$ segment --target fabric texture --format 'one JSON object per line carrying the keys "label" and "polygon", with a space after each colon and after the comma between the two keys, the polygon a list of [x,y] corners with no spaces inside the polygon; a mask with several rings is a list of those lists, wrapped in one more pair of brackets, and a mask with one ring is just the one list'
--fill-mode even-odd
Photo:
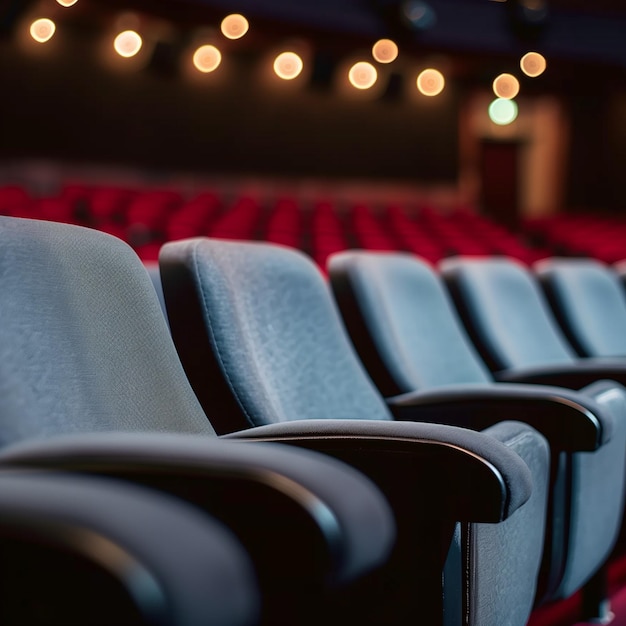
{"label": "fabric texture", "polygon": [[[466,608],[467,624],[473,626],[509,626],[526,623],[532,610],[535,599],[535,586],[519,583],[525,577],[538,576],[543,548],[544,531],[535,521],[545,516],[549,487],[548,482],[550,459],[550,452],[546,441],[524,425],[516,422],[502,422],[485,430],[484,433],[500,441],[520,456],[531,470],[533,482],[533,490],[529,502],[501,524],[472,524],[466,530],[470,554],[465,566],[472,569],[465,575],[474,580],[474,588],[470,587]],[[512,545],[521,546],[520,550],[511,550]],[[502,602],[502,598],[507,598],[507,603]]]}
{"label": "fabric texture", "polygon": [[[488,371],[465,334],[447,293],[429,265],[409,254],[349,251],[333,255],[329,262],[329,275],[334,294],[358,353],[383,394],[389,396],[412,390],[435,387],[457,383],[484,383],[491,379]],[[381,368],[376,368],[376,358],[382,361]],[[362,328],[358,323],[358,317],[362,317]]]}
{"label": "fabric texture", "polygon": [[576,349],[580,355],[588,357],[626,357],[626,294],[618,277],[610,267],[592,259],[549,258],[534,265],[534,269],[556,316],[568,339]]}
{"label": "fabric texture", "polygon": [[476,343],[485,359],[494,370],[572,362],[576,357],[574,350],[570,347],[560,329],[551,315],[549,306],[538,286],[529,273],[520,263],[508,258],[480,258],[457,257],[444,260],[440,265],[441,272],[472,336],[478,339]]}
{"label": "fabric texture", "polygon": [[92,230],[45,222],[0,218],[0,409],[2,416],[0,446],[29,438],[41,438],[75,431],[150,430],[194,432],[210,435],[214,432],[186,379],[170,337],[150,279],[131,248],[116,238]]}
{"label": "fabric texture", "polygon": [[[262,244],[205,239],[194,239],[164,245],[160,256],[161,270],[171,327],[186,371],[200,389],[208,384],[208,358],[216,358],[221,377],[213,382],[214,394],[207,393],[204,406],[208,413],[222,406],[224,396],[234,396],[250,427],[280,421],[330,418],[341,419],[391,419],[384,403],[370,381],[345,335],[323,277],[309,260],[293,250]],[[193,306],[201,312],[205,336],[211,347],[205,359],[194,358],[194,351],[202,349],[197,338],[191,341],[177,341],[195,327],[186,316]],[[169,305],[182,291],[187,289],[186,306]],[[171,269],[178,264],[188,270],[184,273]],[[221,395],[217,385],[223,385]]]}

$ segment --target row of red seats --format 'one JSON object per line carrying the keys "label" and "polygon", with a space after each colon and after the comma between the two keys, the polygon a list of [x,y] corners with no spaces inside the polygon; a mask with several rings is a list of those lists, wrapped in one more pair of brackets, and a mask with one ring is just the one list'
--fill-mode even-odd
{"label": "row of red seats", "polygon": [[524,225],[525,232],[536,240],[553,249],[559,254],[569,256],[589,256],[610,264],[626,258],[626,220],[622,217],[603,214],[572,214],[564,213],[545,218],[526,221]]}
{"label": "row of red seats", "polygon": [[207,191],[188,197],[174,190],[143,190],[109,186],[66,185],[53,197],[33,197],[20,187],[0,187],[0,214],[51,220],[90,226],[114,235],[130,243],[144,260],[156,260],[161,245],[166,241],[198,236],[251,240],[265,240],[305,250],[324,268],[329,254],[348,248],[362,248],[372,250],[405,250],[435,262],[451,254],[478,255],[503,254],[530,263],[550,253],[532,249],[511,232],[466,208],[444,213],[431,206],[407,207],[394,204],[376,208],[364,203],[340,206],[330,199],[305,205],[292,198],[281,198],[269,203],[248,195],[231,198],[213,191]]}

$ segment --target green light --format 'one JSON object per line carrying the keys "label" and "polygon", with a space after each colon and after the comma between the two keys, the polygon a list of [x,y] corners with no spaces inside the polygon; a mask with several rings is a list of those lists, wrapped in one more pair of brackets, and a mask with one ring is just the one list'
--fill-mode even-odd
{"label": "green light", "polygon": [[513,122],[517,118],[518,112],[518,108],[517,104],[514,100],[501,98],[497,98],[489,105],[489,116],[492,122],[499,125],[507,125]]}

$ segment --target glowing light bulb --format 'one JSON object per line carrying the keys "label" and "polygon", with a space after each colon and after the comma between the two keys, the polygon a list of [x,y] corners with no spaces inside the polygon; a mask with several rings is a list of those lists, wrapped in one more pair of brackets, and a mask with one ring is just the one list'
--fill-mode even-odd
{"label": "glowing light bulb", "polygon": [[374,44],[372,51],[373,58],[380,63],[391,63],[398,57],[398,47],[395,42],[389,39],[381,39]]}
{"label": "glowing light bulb", "polygon": [[522,57],[520,61],[520,67],[525,74],[530,77],[536,77],[542,74],[545,70],[547,66],[546,59],[541,54],[534,52],[529,52]]}
{"label": "glowing light bulb", "polygon": [[127,58],[134,56],[138,53],[142,46],[142,40],[140,36],[137,32],[130,30],[121,32],[117,35],[114,41],[114,50],[121,56]]}
{"label": "glowing light bulb", "polygon": [[221,62],[222,57],[220,52],[214,45],[202,45],[194,52],[193,59],[193,63],[197,70],[204,73],[210,73],[217,69]]}
{"label": "glowing light bulb", "polygon": [[297,77],[302,72],[303,66],[303,61],[296,53],[289,51],[278,54],[273,65],[274,72],[282,79],[287,80],[291,80]]}
{"label": "glowing light bulb", "polygon": [[510,99],[514,98],[518,95],[520,87],[518,79],[514,76],[510,74],[505,73],[498,76],[493,82],[493,91],[498,98]]}
{"label": "glowing light bulb", "polygon": [[349,69],[348,77],[350,82],[355,88],[363,90],[371,88],[376,83],[377,77],[377,72],[374,66],[367,62],[357,62]]}
{"label": "glowing light bulb", "polygon": [[518,108],[517,104],[514,100],[505,98],[496,98],[490,105],[488,110],[491,121],[498,125],[507,125],[513,122],[517,118],[518,112]]}
{"label": "glowing light bulb", "polygon": [[32,22],[30,29],[30,34],[33,39],[39,43],[44,43],[50,40],[54,34],[56,29],[55,23],[51,20],[47,18],[41,18]]}
{"label": "glowing light bulb", "polygon": [[417,88],[423,95],[431,97],[435,96],[441,93],[445,86],[445,79],[442,73],[437,70],[432,68],[429,68],[422,71],[417,78]]}
{"label": "glowing light bulb", "polygon": [[247,20],[243,15],[237,14],[231,14],[224,18],[221,23],[221,30],[224,36],[233,40],[243,37],[247,32],[249,28],[249,24]]}
{"label": "glowing light bulb", "polygon": [[64,7],[70,7],[76,4],[77,0],[57,0],[57,3]]}

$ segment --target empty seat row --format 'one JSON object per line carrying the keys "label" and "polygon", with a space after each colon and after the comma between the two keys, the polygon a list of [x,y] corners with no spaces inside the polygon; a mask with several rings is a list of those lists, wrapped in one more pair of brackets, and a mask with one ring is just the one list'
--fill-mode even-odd
{"label": "empty seat row", "polygon": [[[390,409],[365,374],[342,331],[326,286],[317,268],[296,252],[296,262],[280,248],[221,242],[213,249],[214,267],[203,280],[212,284],[205,305],[222,302],[223,310],[213,308],[209,331],[219,338],[225,371],[218,371],[206,360],[201,403],[213,393],[213,400],[201,409],[179,362],[148,274],[127,245],[111,236],[75,226],[0,217],[0,260],[2,283],[0,340],[4,355],[2,374],[3,444],[0,467],[94,474],[167,492],[204,510],[230,527],[250,555],[262,603],[260,620],[266,623],[312,623],[324,619],[351,619],[366,623],[403,623],[413,618],[424,623],[524,624],[532,608],[543,547],[549,473],[549,449],[543,436],[530,425],[504,421],[478,432],[447,425],[393,420]],[[275,422],[210,441],[213,422],[219,430],[241,409],[253,419]],[[165,293],[185,299],[185,267],[164,262]],[[186,241],[173,249],[173,257],[196,247]],[[176,337],[182,333],[174,314],[169,321]],[[225,381],[235,384],[227,398]],[[289,449],[285,443],[315,450]],[[240,349],[256,345],[252,354]]]}
{"label": "empty seat row", "polygon": [[[363,332],[369,350],[377,333],[390,343],[379,345],[398,359],[389,369],[414,374],[410,349],[421,329],[408,329],[406,353],[398,350],[407,327],[392,316],[380,327],[364,328],[362,311],[351,322],[355,307],[391,309],[400,317],[411,316],[405,294],[414,294],[411,261],[423,275],[421,263],[408,255],[352,253],[333,257],[328,271],[344,320],[340,319],[329,285],[312,261],[292,249],[266,244],[200,239],[169,243],[160,252],[160,274],[174,346],[147,273],[130,248],[116,238],[79,227],[0,217],[2,295],[0,340],[9,365],[2,370],[3,449],[0,467],[94,474],[155,488],[187,501],[230,527],[248,554],[255,573],[248,620],[261,599],[260,621],[267,623],[313,623],[331,616],[368,623],[525,624],[535,603],[566,596],[583,587],[586,617],[608,617],[602,567],[615,543],[622,515],[626,445],[626,405],[620,384],[596,381],[579,392],[552,387],[489,384],[488,369],[466,345],[457,322],[432,354],[431,382],[390,393],[380,386],[355,338]],[[441,285],[431,272],[419,315],[442,318]],[[445,367],[455,368],[457,349],[466,386],[452,389]],[[359,296],[382,285],[373,306]],[[350,277],[363,258],[371,265]],[[342,324],[350,327],[360,361]],[[223,441],[206,441],[215,428]],[[459,336],[464,347],[450,349]]]}
{"label": "empty seat row", "polygon": [[[552,451],[549,520],[539,586],[539,600],[567,597],[587,582],[586,610],[602,612],[603,595],[597,597],[603,566],[617,538],[622,517],[626,444],[626,410],[624,388],[613,382],[597,382],[580,391],[532,385],[487,386],[488,370],[471,347],[434,272],[412,256],[355,252],[332,256],[329,268],[331,282],[357,350],[397,420],[453,423],[480,429],[502,422],[503,416],[527,422],[549,439]],[[342,399],[361,382],[357,370],[352,371],[348,353],[339,350],[345,343],[336,328],[332,305],[320,275],[297,253],[259,244],[240,244],[199,239],[165,245],[161,254],[161,269],[172,332],[188,376],[205,408],[216,402],[231,409],[220,423],[221,429],[242,431],[251,425],[270,424],[299,415],[368,415],[377,420],[390,419],[386,414],[356,405],[353,398],[349,411],[325,388],[323,376],[329,376]],[[297,363],[307,363],[305,383],[298,380]],[[223,381],[221,393],[204,385],[205,380]]]}

